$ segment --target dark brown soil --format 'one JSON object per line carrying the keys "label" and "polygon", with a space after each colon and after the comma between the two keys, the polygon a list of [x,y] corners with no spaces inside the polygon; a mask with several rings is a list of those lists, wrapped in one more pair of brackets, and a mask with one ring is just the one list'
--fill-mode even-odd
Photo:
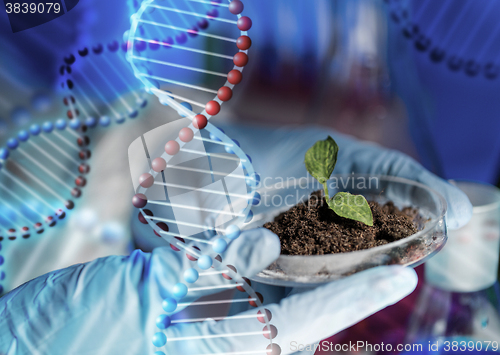
{"label": "dark brown soil", "polygon": [[289,210],[277,216],[273,222],[268,222],[263,226],[279,236],[281,243],[281,253],[289,255],[315,255],[348,252],[358,250],[371,248],[389,243],[409,236],[417,232],[418,211],[412,208],[405,208],[401,211],[391,202],[381,205],[370,200],[369,204],[373,214],[374,226],[368,226],[360,222],[340,217],[329,208],[324,198],[321,199],[322,203],[318,203],[322,191],[316,191],[311,196],[309,200],[293,207]]}

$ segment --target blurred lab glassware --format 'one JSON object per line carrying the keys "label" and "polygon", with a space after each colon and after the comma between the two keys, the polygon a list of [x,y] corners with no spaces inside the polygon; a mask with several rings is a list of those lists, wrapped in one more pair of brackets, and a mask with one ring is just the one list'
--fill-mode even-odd
{"label": "blurred lab glassware", "polygon": [[426,283],[420,295],[410,322],[407,334],[407,343],[421,343],[427,353],[496,352],[500,350],[500,288],[497,277],[500,243],[500,190],[492,185],[467,181],[458,181],[456,185],[467,194],[473,206],[473,217],[467,225],[460,229],[449,232],[449,240],[441,252],[425,264]]}

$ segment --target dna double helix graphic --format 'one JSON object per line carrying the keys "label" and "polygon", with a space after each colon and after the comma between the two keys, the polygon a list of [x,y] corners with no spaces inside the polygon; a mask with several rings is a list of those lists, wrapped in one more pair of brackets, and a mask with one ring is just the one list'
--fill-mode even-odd
{"label": "dna double helix graphic", "polygon": [[107,127],[112,123],[121,124],[125,122],[127,118],[133,119],[139,116],[139,111],[147,105],[146,94],[135,78],[125,57],[125,53],[128,45],[115,40],[106,45],[98,44],[91,46],[85,47],[77,51],[76,55],[70,54],[64,58],[64,64],[60,67],[61,83],[63,90],[63,103],[66,108],[66,114],[69,119],[81,118],[90,129],[96,126]]}
{"label": "dna double helix graphic", "polygon": [[6,146],[0,150],[0,241],[22,240],[41,233],[56,225],[71,212],[84,191],[90,169],[88,162],[91,157],[90,147],[91,139],[89,129],[98,126],[105,127],[113,123],[123,123],[127,118],[134,119],[147,104],[146,94],[141,83],[136,80],[125,57],[127,46],[114,41],[104,46],[99,44],[82,48],[75,55],[69,54],[64,59],[64,64],[60,67],[62,98],[57,111],[51,110],[47,116],[58,117],[62,112],[68,119],[42,121],[43,116],[34,120],[35,124],[28,126],[31,119],[19,124],[21,131],[6,141]]}
{"label": "dna double helix graphic", "polygon": [[[268,339],[268,345],[260,352],[279,355],[282,351],[273,341],[278,331],[270,322],[272,314],[262,307],[263,297],[252,290],[250,280],[240,276],[234,266],[225,264],[222,255],[230,243],[239,237],[242,228],[253,219],[252,206],[260,202],[260,196],[256,191],[260,178],[253,168],[251,160],[239,146],[238,142],[210,123],[209,119],[219,113],[222,104],[232,99],[234,86],[241,82],[243,69],[248,62],[248,51],[252,42],[247,35],[252,23],[250,18],[241,15],[245,5],[238,0],[224,4],[218,1],[190,0],[171,1],[145,0],[132,18],[132,26],[129,32],[128,57],[135,74],[145,85],[147,91],[157,96],[162,104],[178,113],[182,118],[151,130],[135,140],[129,147],[129,160],[135,192],[132,203],[139,210],[138,218],[141,223],[149,225],[157,236],[165,239],[174,251],[183,253],[194,264],[183,273],[183,280],[174,286],[171,296],[163,301],[163,312],[156,320],[157,330],[152,339],[157,355],[173,352],[190,353],[188,343],[208,336],[176,336],[172,326],[181,324],[223,319],[254,318],[264,327],[256,331],[238,332],[218,335],[218,337],[258,337],[247,342],[258,345],[260,339]],[[198,292],[236,289],[249,295],[246,299],[227,297],[209,301],[198,300]],[[246,301],[258,310],[252,314],[229,316],[214,306]],[[221,276],[211,285],[195,286],[196,281],[215,275]],[[184,313],[202,314],[201,305],[213,310],[209,316],[184,318]],[[199,19],[198,27],[192,27],[193,18]]]}
{"label": "dna double helix graphic", "polygon": [[392,20],[401,26],[403,35],[409,40],[413,41],[416,49],[427,55],[430,60],[435,63],[442,63],[452,72],[463,72],[469,77],[482,77],[492,80],[497,78],[500,71],[498,52],[498,45],[500,37],[500,27],[498,23],[496,14],[500,8],[498,3],[494,1],[489,1],[480,6],[474,0],[467,0],[459,3],[452,1],[446,1],[434,2],[430,0],[411,1],[385,0]]}
{"label": "dna double helix graphic", "polygon": [[89,172],[90,168],[86,162],[90,157],[90,152],[87,148],[90,142],[89,138],[85,134],[87,128],[76,119],[69,124],[63,118],[53,123],[48,121],[41,125],[37,124],[31,125],[29,129],[20,131],[17,136],[9,139],[5,148],[0,149],[0,189],[2,193],[0,199],[0,241],[7,240],[25,239],[34,234],[42,234],[46,229],[55,226],[58,220],[65,218],[68,211],[74,209],[75,201],[82,195],[82,189],[86,184],[85,175]]}
{"label": "dna double helix graphic", "polygon": [[[171,297],[164,298],[162,305],[163,313],[156,318],[156,326],[158,331],[153,335],[152,342],[155,347],[155,355],[178,353],[189,355],[198,354],[204,346],[195,342],[212,338],[245,337],[245,342],[250,345],[244,351],[228,352],[237,354],[242,353],[257,353],[272,355],[281,355],[281,349],[278,344],[271,342],[278,332],[275,326],[269,323],[273,317],[269,309],[259,308],[263,299],[261,294],[252,290],[250,280],[240,276],[232,264],[221,268],[222,261],[220,257],[215,257],[213,261],[215,270],[210,269],[210,257],[206,254],[190,251],[194,260],[198,259],[198,264],[184,271],[182,281],[174,285]],[[177,326],[195,325],[205,321],[219,321],[234,322],[227,334],[207,335],[181,335],[171,328]],[[253,308],[249,311],[238,315],[226,315],[227,311],[224,308],[247,302]],[[212,293],[222,290],[235,290],[240,292],[232,297],[226,293],[215,298],[198,298],[207,292]],[[261,350],[251,350],[256,344],[263,345]],[[199,280],[204,280],[203,286],[192,285]],[[218,352],[227,350],[220,347],[214,350]],[[206,282],[206,278],[211,278],[214,283]]]}
{"label": "dna double helix graphic", "polygon": [[[193,106],[202,109],[199,119],[204,120],[201,115],[207,119],[219,113],[223,102],[229,101],[232,97],[234,86],[241,82],[243,69],[248,63],[248,50],[251,45],[251,40],[246,34],[253,24],[249,17],[240,15],[244,8],[242,1],[234,1],[229,4],[222,4],[215,1],[191,0],[173,1],[166,3],[160,0],[147,0],[142,3],[138,12],[132,16],[132,26],[129,32],[128,49],[128,59],[136,76],[145,84],[146,90],[158,96],[161,102],[175,110],[182,116],[194,118]],[[197,28],[191,25],[192,18],[199,19]],[[211,7],[217,3],[216,9]]]}
{"label": "dna double helix graphic", "polygon": [[[147,0],[142,3],[133,20],[125,47],[117,42],[85,48],[67,57],[60,71],[63,89],[70,91],[64,98],[68,118],[33,126],[7,141],[7,147],[0,150],[0,188],[5,192],[0,199],[5,212],[0,217],[1,234],[0,241],[28,238],[56,225],[75,205],[75,200],[80,197],[90,168],[86,162],[90,157],[88,129],[97,126],[108,126],[113,119],[118,124],[136,116],[147,100],[130,87],[131,82],[117,64],[127,65],[119,55],[125,49],[134,74],[145,85],[148,92],[158,96],[161,103],[180,114],[181,119],[157,128],[145,134],[132,143],[129,152],[131,171],[136,190],[133,200],[141,223],[148,224],[156,235],[165,239],[174,251],[184,253],[193,266],[183,271],[183,279],[173,287],[172,295],[163,301],[163,312],[156,320],[157,330],[152,339],[157,355],[164,355],[169,347],[186,350],[193,338],[189,336],[165,336],[175,325],[201,322],[208,319],[223,320],[254,319],[252,326],[244,325],[250,330],[224,334],[219,337],[246,337],[250,343],[268,342],[262,350],[268,354],[279,355],[282,350],[273,342],[278,330],[271,324],[272,314],[262,306],[263,296],[252,289],[250,280],[241,276],[233,265],[224,263],[223,255],[231,242],[239,237],[241,230],[252,218],[251,206],[261,201],[259,194],[255,191],[260,179],[253,169],[251,158],[244,153],[237,142],[207,121],[220,112],[221,105],[232,98],[234,86],[242,82],[242,72],[247,63],[251,39],[246,35],[252,24],[249,18],[241,15],[244,8],[240,0],[224,4],[219,1],[190,0],[170,2]],[[247,302],[254,310],[242,316],[231,316],[213,305],[224,306]],[[243,297],[205,300],[198,297],[220,290],[237,290]],[[107,54],[112,53],[119,59],[113,62]],[[184,317],[191,312],[204,317]],[[202,287],[194,285],[200,279],[205,280]],[[197,20],[195,25],[185,17],[192,17]],[[83,67],[95,70],[92,75]],[[193,106],[203,110],[195,113]],[[0,281],[6,277],[2,271]]]}
{"label": "dna double helix graphic", "polygon": [[[191,25],[187,26],[194,32],[206,30],[209,26],[208,20],[204,18],[198,18],[194,17],[192,18],[187,18],[187,22]],[[222,0],[214,0],[210,1],[206,1],[205,4],[206,5],[204,9],[207,13],[214,14]],[[139,10],[143,0],[129,0],[128,3],[131,12],[130,15],[136,14]],[[128,38],[129,31],[124,33],[124,38],[126,37]],[[150,46],[158,48],[160,46],[153,44],[149,44]],[[187,39],[190,39],[189,33]]]}
{"label": "dna double helix graphic", "polygon": [[[65,218],[82,194],[90,168],[87,161],[91,158],[90,147],[91,140],[87,129],[97,126],[107,126],[113,121],[123,123],[126,118],[136,118],[141,110],[147,103],[146,94],[133,75],[125,58],[127,46],[114,41],[104,46],[99,44],[78,50],[76,56],[72,54],[66,56],[60,70],[63,93],[62,102],[57,111],[49,113],[54,116],[64,112],[69,120],[62,119],[29,125],[29,120],[20,125],[23,129],[16,135],[6,141],[6,146],[0,150],[0,241],[7,240],[25,239],[35,234],[39,234],[57,224],[58,220]],[[34,122],[41,122],[38,117]]]}

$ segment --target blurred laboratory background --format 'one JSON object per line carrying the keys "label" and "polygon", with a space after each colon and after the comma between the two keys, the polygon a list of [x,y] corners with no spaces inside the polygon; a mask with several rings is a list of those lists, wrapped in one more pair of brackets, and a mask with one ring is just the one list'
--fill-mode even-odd
{"label": "blurred laboratory background", "polygon": [[[500,143],[496,138],[500,123],[497,118],[498,60],[500,29],[495,18],[500,6],[492,0],[477,6],[470,0],[444,1],[365,0],[341,1],[315,0],[307,3],[297,0],[268,2],[256,0],[246,4],[246,10],[253,18],[251,58],[242,88],[231,105],[232,120],[278,125],[289,124],[319,124],[402,151],[417,158],[432,171],[446,178],[478,180],[498,184]],[[1,134],[6,140],[8,127],[14,131],[30,120],[45,115],[56,116],[58,101],[52,95],[58,91],[58,73],[65,57],[87,46],[123,41],[123,33],[129,29],[129,18],[138,7],[138,0],[130,0],[126,4],[110,1],[105,3],[90,0],[80,2],[73,10],[55,20],[26,31],[11,33],[7,18],[0,26],[2,50],[0,74],[2,78],[1,105]]]}

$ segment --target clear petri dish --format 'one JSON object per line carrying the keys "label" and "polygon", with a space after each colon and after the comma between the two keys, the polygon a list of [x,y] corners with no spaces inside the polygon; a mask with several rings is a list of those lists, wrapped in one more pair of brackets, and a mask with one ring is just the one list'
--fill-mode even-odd
{"label": "clear petri dish", "polygon": [[[300,255],[282,255],[269,267],[252,278],[256,281],[267,284],[291,287],[309,287],[342,278],[373,267],[384,265],[398,265],[416,267],[438,252],[446,244],[447,236],[445,220],[447,205],[443,196],[436,191],[420,183],[406,179],[397,177],[376,175],[349,174],[347,175],[333,175],[328,182],[330,196],[341,191],[364,195],[368,201],[374,201],[383,204],[391,200],[398,208],[409,207],[417,208],[420,214],[418,232],[406,238],[370,249],[335,254],[306,256]],[[306,200],[312,192],[323,189],[318,182],[309,176],[309,178],[287,180],[268,187],[264,186],[258,190],[261,196],[261,202],[253,208],[254,216],[251,222],[245,225],[245,229],[262,227],[266,222],[273,221],[277,215]]]}

